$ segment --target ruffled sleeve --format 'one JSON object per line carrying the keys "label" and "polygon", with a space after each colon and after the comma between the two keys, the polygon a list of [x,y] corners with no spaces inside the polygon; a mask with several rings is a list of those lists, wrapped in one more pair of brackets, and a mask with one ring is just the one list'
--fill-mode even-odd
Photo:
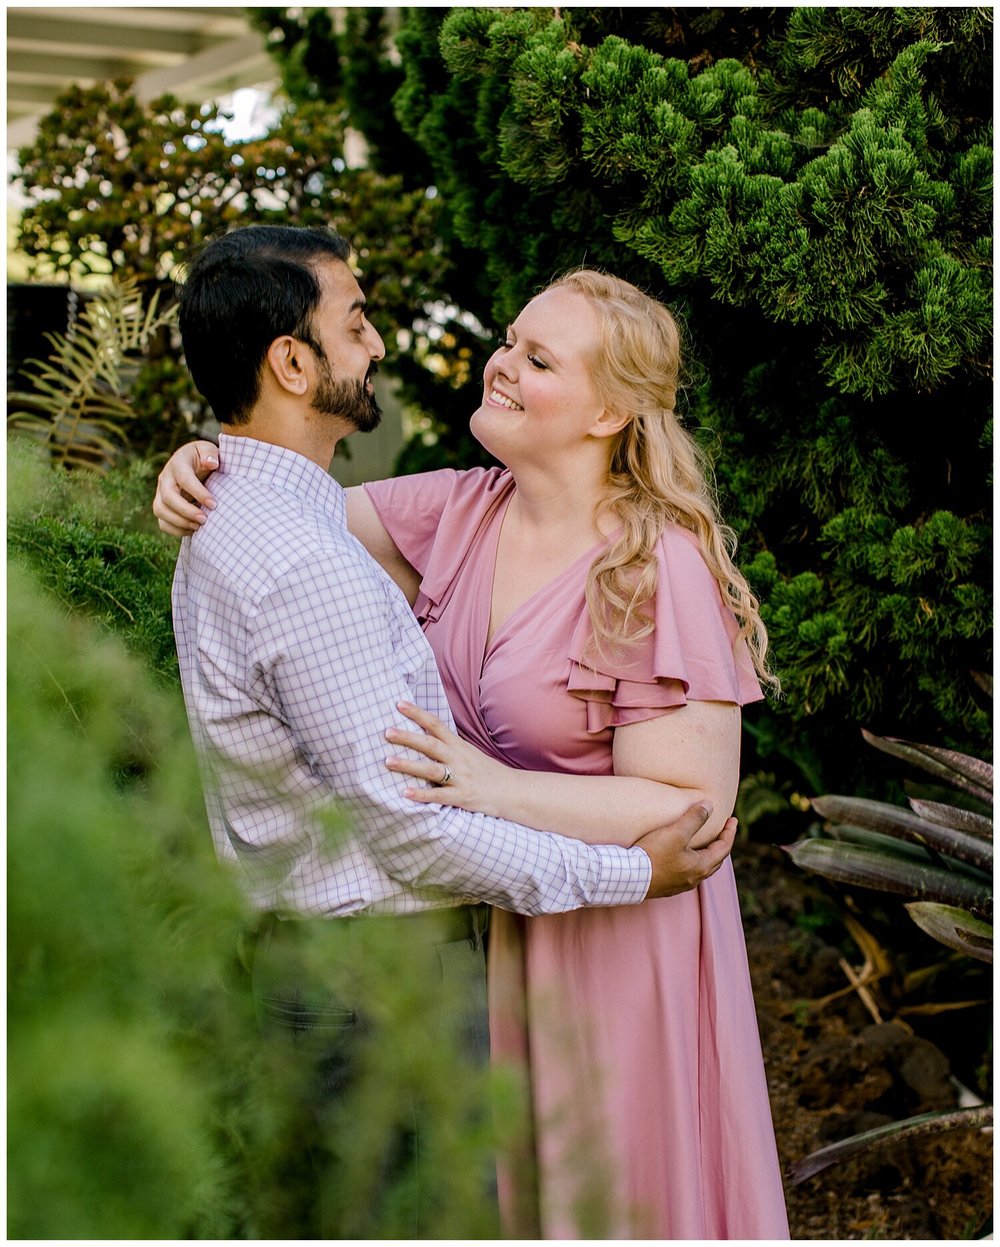
{"label": "ruffled sleeve", "polygon": [[696,537],[678,526],[669,524],[659,542],[657,587],[653,604],[654,631],[635,646],[600,654],[594,653],[588,611],[582,614],[571,640],[569,692],[587,702],[589,733],[653,718],[668,708],[694,700],[724,701],[743,705],[763,697],[745,641],[734,646],[739,628],[733,612],[724,604],[719,586],[703,560]]}
{"label": "ruffled sleeve", "polygon": [[502,500],[513,487],[509,471],[499,468],[462,470],[446,469],[366,483],[364,487],[381,521],[406,559],[421,575],[421,585],[414,611],[422,623],[437,617],[472,546]]}

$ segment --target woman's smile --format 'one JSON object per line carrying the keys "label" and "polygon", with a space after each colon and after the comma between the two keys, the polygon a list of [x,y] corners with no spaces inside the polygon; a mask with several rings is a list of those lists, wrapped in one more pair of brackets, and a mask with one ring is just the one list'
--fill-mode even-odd
{"label": "woman's smile", "polygon": [[487,398],[487,402],[495,406],[500,406],[510,410],[522,411],[523,407],[512,399],[494,387],[490,389]]}

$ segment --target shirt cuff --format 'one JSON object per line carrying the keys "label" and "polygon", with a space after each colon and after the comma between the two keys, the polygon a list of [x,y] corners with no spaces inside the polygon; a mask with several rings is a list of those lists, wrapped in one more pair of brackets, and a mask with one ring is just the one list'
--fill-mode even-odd
{"label": "shirt cuff", "polygon": [[602,846],[601,879],[590,904],[604,906],[637,904],[645,900],[652,881],[652,863],[646,852],[640,848],[625,849],[614,846]]}

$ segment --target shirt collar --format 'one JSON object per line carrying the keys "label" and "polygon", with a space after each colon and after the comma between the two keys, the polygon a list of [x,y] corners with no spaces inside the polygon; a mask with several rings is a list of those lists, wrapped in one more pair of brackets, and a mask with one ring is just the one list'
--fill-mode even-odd
{"label": "shirt collar", "polygon": [[294,494],[328,512],[334,512],[342,523],[346,523],[346,506],[343,488],[332,476],[311,460],[295,451],[246,436],[221,434],[219,438],[220,471],[225,474],[264,481],[276,489]]}

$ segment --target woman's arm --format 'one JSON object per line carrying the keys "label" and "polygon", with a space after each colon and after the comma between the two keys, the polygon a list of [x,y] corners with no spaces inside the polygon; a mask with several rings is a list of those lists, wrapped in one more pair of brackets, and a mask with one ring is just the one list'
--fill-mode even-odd
{"label": "woman's arm", "polygon": [[693,701],[650,719],[614,731],[614,776],[583,776],[520,770],[495,761],[448,730],[439,720],[414,707],[401,707],[405,715],[423,728],[425,734],[390,732],[386,737],[394,746],[413,749],[423,755],[419,760],[398,758],[386,762],[390,769],[436,785],[448,766],[453,776],[447,786],[414,787],[407,792],[417,802],[460,806],[595,843],[615,843],[628,846],[653,829],[676,819],[696,801],[706,801],[714,809],[693,847],[704,845],[716,837],[733,808],[738,784],[740,709],[732,703]]}
{"label": "woman's arm", "polygon": [[404,557],[380,519],[374,506],[362,486],[353,486],[346,489],[348,528],[402,590],[412,608],[415,602],[420,583],[420,575]]}
{"label": "woman's arm", "polygon": [[[159,476],[153,506],[161,530],[174,536],[183,537],[194,532],[206,520],[205,509],[213,509],[216,502],[203,482],[218,466],[218,448],[211,442],[195,441],[178,448],[166,463]],[[385,528],[365,491],[359,486],[346,489],[348,528],[400,587],[412,607],[415,601],[420,579],[419,575],[405,559]]]}

